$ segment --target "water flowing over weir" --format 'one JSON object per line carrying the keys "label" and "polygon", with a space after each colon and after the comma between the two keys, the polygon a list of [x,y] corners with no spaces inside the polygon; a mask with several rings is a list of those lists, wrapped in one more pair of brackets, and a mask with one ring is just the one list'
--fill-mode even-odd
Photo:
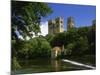
{"label": "water flowing over weir", "polygon": [[95,67],[88,65],[87,65],[80,63],[73,61],[65,59],[62,60],[62,61],[73,64],[74,65],[82,66],[85,67],[93,69],[95,69]]}

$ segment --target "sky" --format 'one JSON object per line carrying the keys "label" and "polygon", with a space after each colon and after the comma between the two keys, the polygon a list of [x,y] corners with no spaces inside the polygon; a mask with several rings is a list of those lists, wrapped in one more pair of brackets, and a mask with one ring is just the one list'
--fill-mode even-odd
{"label": "sky", "polygon": [[[92,20],[96,19],[96,6],[82,5],[64,4],[53,3],[49,3],[48,2],[49,8],[50,6],[53,11],[53,13],[49,15],[47,16],[49,17],[42,18],[41,22],[42,20],[42,25],[45,25],[45,26],[44,26],[46,30],[47,30],[46,27],[49,27],[47,26],[46,25],[48,25],[47,21],[48,23],[48,20],[53,19],[55,19],[57,17],[62,17],[64,20],[64,28],[66,31],[67,27],[66,29],[67,22],[67,18],[70,16],[74,17],[75,25],[75,27],[90,26],[92,24]],[[45,32],[47,33],[48,31]]]}

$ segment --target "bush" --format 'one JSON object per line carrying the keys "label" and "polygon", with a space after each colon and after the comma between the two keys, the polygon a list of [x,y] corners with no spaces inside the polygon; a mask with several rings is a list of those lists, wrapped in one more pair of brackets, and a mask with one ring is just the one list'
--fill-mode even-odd
{"label": "bush", "polygon": [[21,68],[21,67],[18,62],[16,57],[13,57],[12,60],[12,70],[16,71],[15,70],[17,69]]}

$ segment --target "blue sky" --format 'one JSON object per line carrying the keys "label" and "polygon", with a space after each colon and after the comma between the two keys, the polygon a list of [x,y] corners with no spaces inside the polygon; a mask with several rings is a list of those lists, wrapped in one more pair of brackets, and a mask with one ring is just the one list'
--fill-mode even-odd
{"label": "blue sky", "polygon": [[96,6],[83,5],[79,5],[67,4],[62,4],[52,3],[48,3],[48,5],[52,8],[53,12],[52,14],[47,17],[42,19],[42,21],[46,21],[51,19],[55,19],[57,17],[63,17],[64,19],[64,29],[66,29],[67,19],[69,16],[73,16],[75,21],[75,26],[78,27],[83,26],[87,26],[91,25],[93,19],[96,19]]}

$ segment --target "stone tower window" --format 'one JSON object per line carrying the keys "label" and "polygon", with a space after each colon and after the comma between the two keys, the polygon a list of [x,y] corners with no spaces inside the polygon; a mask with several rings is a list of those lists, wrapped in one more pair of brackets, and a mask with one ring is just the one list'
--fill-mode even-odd
{"label": "stone tower window", "polygon": [[60,22],[63,23],[63,21]]}
{"label": "stone tower window", "polygon": [[63,28],[63,25],[61,25],[61,28]]}

